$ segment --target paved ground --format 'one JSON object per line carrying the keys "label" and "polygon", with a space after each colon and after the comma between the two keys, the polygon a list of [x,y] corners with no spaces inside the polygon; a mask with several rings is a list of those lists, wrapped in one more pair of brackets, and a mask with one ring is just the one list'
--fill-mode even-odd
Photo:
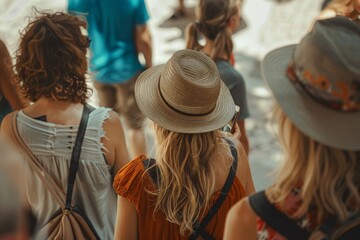
{"label": "paved ground", "polygon": [[[271,183],[273,170],[279,165],[281,157],[281,151],[275,139],[269,120],[269,115],[272,111],[273,99],[261,78],[260,67],[260,61],[268,51],[276,47],[297,42],[308,30],[314,18],[318,12],[322,0],[245,0],[243,11],[244,22],[241,30],[234,34],[236,69],[244,75],[247,87],[247,91],[251,113],[251,118],[246,122],[251,146],[250,162],[256,187],[259,191]],[[176,4],[176,0],[147,0],[149,11],[152,17],[150,23],[154,44],[154,64],[162,64],[171,56],[173,52],[184,47],[184,30],[186,25],[191,19],[197,0],[190,0],[186,1],[189,17],[183,20],[173,21],[167,20]],[[20,29],[27,23],[28,17],[33,14],[32,6],[36,6],[39,10],[48,9],[62,10],[66,8],[66,0],[53,1],[49,0],[0,0],[0,37],[5,40],[12,50],[16,48]]]}

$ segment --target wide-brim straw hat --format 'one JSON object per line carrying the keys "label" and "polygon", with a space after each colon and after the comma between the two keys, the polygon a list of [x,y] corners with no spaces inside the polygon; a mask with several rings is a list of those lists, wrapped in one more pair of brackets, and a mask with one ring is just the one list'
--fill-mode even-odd
{"label": "wide-brim straw hat", "polygon": [[264,59],[262,65],[262,70],[264,78],[268,84],[283,111],[301,132],[322,144],[342,150],[360,150],[360,30],[360,26],[344,17],[337,17],[316,22],[312,31],[304,37],[299,44],[283,47],[270,52]]}
{"label": "wide-brim straw hat", "polygon": [[165,64],[150,68],[141,74],[138,78],[135,87],[135,95],[137,103],[142,113],[158,125],[173,132],[188,133],[201,133],[213,131],[221,128],[227,124],[233,116],[235,111],[235,105],[231,95],[228,89],[221,79],[216,66],[212,59],[200,52],[186,49],[178,51],[171,57],[169,61]]}

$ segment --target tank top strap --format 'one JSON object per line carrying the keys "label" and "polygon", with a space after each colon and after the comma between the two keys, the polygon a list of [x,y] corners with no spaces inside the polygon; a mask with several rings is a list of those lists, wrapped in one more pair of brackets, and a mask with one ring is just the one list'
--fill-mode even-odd
{"label": "tank top strap", "polygon": [[110,117],[110,113],[111,109],[110,108],[100,107],[93,110],[90,115],[88,124],[88,128],[92,128],[101,129],[103,128],[104,121]]}

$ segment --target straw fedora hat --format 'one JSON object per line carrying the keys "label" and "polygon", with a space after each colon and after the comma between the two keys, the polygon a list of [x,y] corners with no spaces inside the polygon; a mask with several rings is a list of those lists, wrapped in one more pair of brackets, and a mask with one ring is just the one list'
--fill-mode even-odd
{"label": "straw fedora hat", "polygon": [[138,106],[143,114],[160,126],[173,132],[188,133],[197,133],[208,132],[219,129],[228,123],[234,115],[235,109],[235,104],[228,89],[221,79],[216,66],[212,59],[200,52],[187,49],[178,51],[174,54],[166,64],[160,65],[149,69],[142,73],[136,81],[135,90],[135,95]]}
{"label": "straw fedora hat", "polygon": [[283,111],[301,132],[313,139],[325,145],[339,149],[359,151],[360,145],[360,25],[344,17],[338,17],[317,21],[312,31],[305,36],[299,44],[283,47],[270,52],[264,59],[262,65],[263,75]]}

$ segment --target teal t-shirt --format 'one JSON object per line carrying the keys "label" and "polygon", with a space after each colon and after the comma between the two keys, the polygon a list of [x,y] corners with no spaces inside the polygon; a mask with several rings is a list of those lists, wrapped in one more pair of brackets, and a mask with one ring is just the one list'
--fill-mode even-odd
{"label": "teal t-shirt", "polygon": [[69,0],[68,9],[69,13],[81,14],[85,14],[88,24],[88,31],[91,42],[90,46],[91,52],[90,70],[94,73],[96,81],[107,84],[122,83],[132,78],[145,68],[139,61],[135,41],[135,29],[136,25],[145,25],[149,18],[144,0]]}

